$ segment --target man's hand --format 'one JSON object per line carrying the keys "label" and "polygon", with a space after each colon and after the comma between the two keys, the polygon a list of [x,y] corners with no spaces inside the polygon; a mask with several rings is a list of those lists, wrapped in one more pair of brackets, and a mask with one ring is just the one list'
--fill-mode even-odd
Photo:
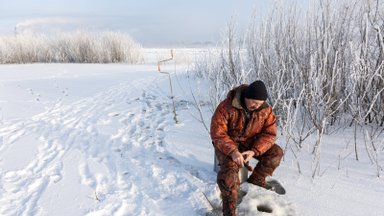
{"label": "man's hand", "polygon": [[243,167],[244,165],[244,160],[243,155],[238,151],[233,152],[231,155],[230,155],[233,161],[237,163],[240,167]]}
{"label": "man's hand", "polygon": [[241,153],[244,160],[243,163],[246,163],[252,159],[252,157],[256,154],[252,151],[246,151],[242,153]]}

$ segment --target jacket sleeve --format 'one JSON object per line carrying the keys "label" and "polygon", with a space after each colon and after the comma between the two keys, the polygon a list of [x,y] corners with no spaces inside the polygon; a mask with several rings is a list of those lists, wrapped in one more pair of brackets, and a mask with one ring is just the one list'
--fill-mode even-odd
{"label": "jacket sleeve", "polygon": [[252,148],[256,155],[258,156],[263,154],[270,149],[275,142],[277,131],[276,117],[275,116],[272,110],[273,109],[269,107],[270,111],[264,123],[261,133],[258,134],[257,137],[254,142]]}
{"label": "jacket sleeve", "polygon": [[216,109],[212,117],[211,122],[210,132],[211,138],[216,149],[217,149],[224,154],[229,156],[234,151],[238,150],[236,143],[232,140],[228,134],[228,121],[229,115],[225,108],[225,101],[221,103],[220,103],[218,107]]}

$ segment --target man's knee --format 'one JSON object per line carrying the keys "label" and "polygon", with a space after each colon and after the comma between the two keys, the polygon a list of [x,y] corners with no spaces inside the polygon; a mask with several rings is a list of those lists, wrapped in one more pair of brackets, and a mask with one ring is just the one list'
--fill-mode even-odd
{"label": "man's knee", "polygon": [[284,154],[284,152],[282,148],[276,144],[274,144],[271,149],[271,153],[269,162],[269,166],[276,168],[278,166],[279,166],[281,160]]}
{"label": "man's knee", "polygon": [[279,145],[275,144],[271,147],[271,151],[274,153],[272,153],[274,157],[278,158],[282,158],[284,154],[284,151],[283,150]]}
{"label": "man's knee", "polygon": [[281,160],[284,154],[283,149],[279,146],[276,144],[274,144],[266,153],[257,158],[259,161],[259,165],[265,167],[271,168],[274,169],[278,166],[279,166]]}

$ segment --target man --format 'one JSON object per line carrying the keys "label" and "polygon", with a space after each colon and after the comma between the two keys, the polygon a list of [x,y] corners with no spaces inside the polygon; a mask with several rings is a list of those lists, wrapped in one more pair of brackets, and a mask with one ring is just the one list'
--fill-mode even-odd
{"label": "man", "polygon": [[272,189],[266,181],[266,176],[271,176],[273,172],[278,166],[283,155],[283,151],[275,142],[277,130],[276,119],[271,107],[265,102],[268,97],[267,89],[262,81],[258,80],[249,85],[244,84],[237,87],[229,92],[226,99],[219,104],[212,116],[210,134],[214,145],[215,151],[220,167],[217,177],[217,182],[220,189],[223,203],[223,215],[235,215],[237,201],[240,184],[238,174],[239,169],[252,158],[256,158],[259,162],[246,182],[268,189]]}

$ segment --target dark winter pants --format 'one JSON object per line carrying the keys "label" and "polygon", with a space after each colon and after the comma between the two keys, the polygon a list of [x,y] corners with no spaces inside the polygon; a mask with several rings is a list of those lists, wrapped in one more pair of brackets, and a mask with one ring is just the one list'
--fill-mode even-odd
{"label": "dark winter pants", "polygon": [[[220,189],[223,203],[223,216],[236,216],[236,207],[240,185],[240,182],[238,174],[240,167],[229,157],[216,150],[215,153],[219,162],[220,166],[220,170],[217,176],[217,183]],[[252,174],[260,177],[264,177],[271,176],[273,172],[278,166],[283,155],[283,151],[278,145],[274,144],[269,150],[262,155],[255,157],[259,162],[257,164]]]}

